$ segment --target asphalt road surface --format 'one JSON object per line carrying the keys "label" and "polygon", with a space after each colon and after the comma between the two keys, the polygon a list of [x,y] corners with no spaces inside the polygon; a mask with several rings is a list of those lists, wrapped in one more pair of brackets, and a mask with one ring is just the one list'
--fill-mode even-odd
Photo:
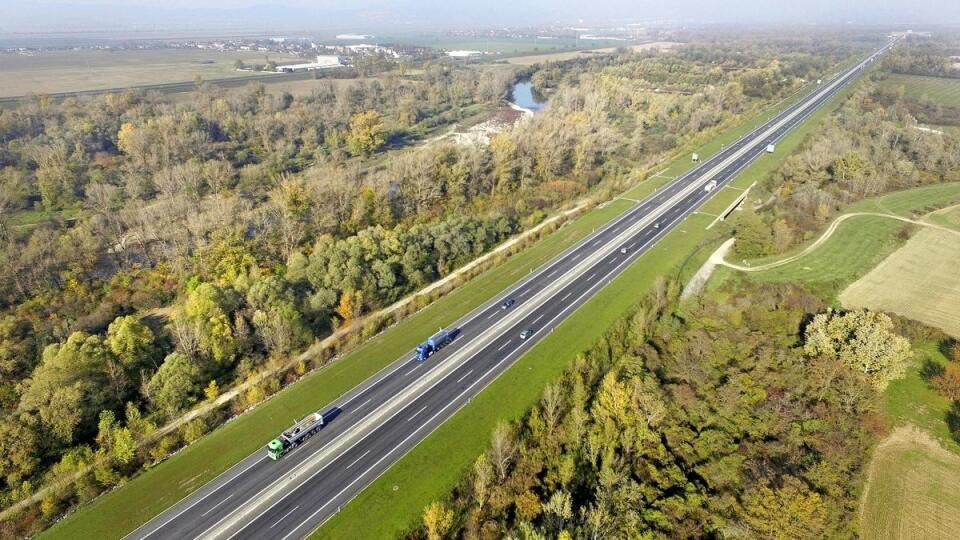
{"label": "asphalt road surface", "polygon": [[[424,362],[417,362],[412,351],[331,404],[316,404],[322,411],[339,410],[339,414],[316,435],[275,462],[258,451],[127,536],[135,539],[254,538],[297,539],[309,534],[511,365],[514,361],[692,212],[748,165],[862,71],[889,44],[833,79],[822,83],[807,96],[684,175],[676,179],[531,274],[508,291],[461,319],[452,327],[460,330],[456,339]],[[510,297],[516,302],[506,310],[500,303]],[[525,329],[534,332],[524,340],[519,336]],[[712,180],[718,184],[714,190],[704,189]]]}

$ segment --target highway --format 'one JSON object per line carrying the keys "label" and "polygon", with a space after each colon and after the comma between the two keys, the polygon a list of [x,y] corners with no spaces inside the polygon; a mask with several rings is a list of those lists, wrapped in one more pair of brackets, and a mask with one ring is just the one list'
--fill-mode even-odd
{"label": "highway", "polygon": [[[131,539],[255,538],[302,539],[338,511],[385,470],[512,365],[514,361],[683,220],[753,161],[859,74],[868,63],[894,44],[890,42],[829,82],[825,81],[809,94],[681,177],[677,178],[526,277],[515,286],[453,324],[460,332],[453,342],[424,362],[416,362],[412,351],[331,404],[316,403],[317,410],[340,412],[323,430],[276,462],[269,459],[261,449],[128,535]],[[516,301],[509,309],[501,309],[500,303],[508,297]],[[518,336],[524,330],[534,331],[526,340]],[[715,190],[704,189],[712,180],[718,184]]]}

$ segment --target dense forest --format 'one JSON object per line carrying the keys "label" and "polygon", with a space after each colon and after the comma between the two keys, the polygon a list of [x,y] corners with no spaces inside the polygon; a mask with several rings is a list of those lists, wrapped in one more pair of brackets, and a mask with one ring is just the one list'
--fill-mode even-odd
{"label": "dense forest", "polygon": [[883,426],[876,414],[878,391],[902,372],[911,353],[909,340],[899,335],[889,316],[869,312],[833,313],[816,295],[792,285],[762,285],[732,279],[713,295],[680,303],[677,284],[661,281],[652,294],[589,350],[579,356],[564,376],[546,389],[538,404],[517,425],[501,424],[492,435],[491,444],[449,500],[428,505],[415,537],[514,538],[855,538],[857,498],[866,455]]}
{"label": "dense forest", "polygon": [[[0,113],[0,473],[4,506],[92,466],[76,483],[64,482],[36,508],[3,525],[11,537],[39,529],[73,505],[91,498],[202,435],[208,428],[290,383],[289,377],[271,377],[218,417],[195,421],[151,444],[143,444],[154,430],[192,406],[264,371],[331,332],[442,277],[566,203],[600,187],[625,186],[641,171],[788,95],[864,46],[793,39],[719,47],[693,45],[669,54],[620,52],[519,72],[504,66],[456,66],[434,63],[350,81],[320,80],[311,94],[297,97],[258,84],[234,92],[205,85],[177,99],[139,91],[58,101],[39,95]],[[429,139],[445,127],[492,114],[517,76],[529,75],[551,102],[547,109],[494,137],[489,145],[461,145]]]}

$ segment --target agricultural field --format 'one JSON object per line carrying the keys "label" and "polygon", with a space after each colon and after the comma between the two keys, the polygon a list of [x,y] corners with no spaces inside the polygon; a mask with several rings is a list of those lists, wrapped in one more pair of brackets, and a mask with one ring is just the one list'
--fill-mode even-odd
{"label": "agricultural field", "polygon": [[960,231],[960,206],[951,206],[931,213],[925,217],[926,221],[945,227]]}
{"label": "agricultural field", "polygon": [[869,540],[905,539],[951,539],[960,537],[960,457],[943,449],[924,432],[915,428],[903,427],[896,430],[876,448],[870,465],[860,513],[860,530],[862,538]]}
{"label": "agricultural field", "polygon": [[940,329],[955,337],[960,337],[960,282],[960,234],[929,228],[925,228],[918,232],[901,248],[896,251],[872,270],[841,293],[840,301],[846,308],[866,308],[896,313]]}
{"label": "agricultural field", "polygon": [[960,107],[960,79],[955,79],[909,75],[892,74],[882,83],[885,87],[895,90],[902,87],[906,96],[917,99],[925,95],[938,104],[954,107]]}
{"label": "agricultural field", "polygon": [[867,273],[898,247],[902,241],[899,234],[905,227],[904,222],[877,216],[857,216],[842,222],[825,242],[810,254],[798,258],[786,264],[750,274],[752,278],[774,282],[803,283],[822,293],[827,297],[833,297],[845,287]]}
{"label": "agricultural field", "polygon": [[496,37],[487,38],[481,37],[456,37],[432,35],[417,35],[382,39],[386,43],[402,45],[421,46],[445,50],[473,50],[485,52],[490,54],[509,55],[554,51],[566,49],[579,49],[593,47],[615,46],[620,42],[612,40],[584,40],[572,38],[518,38]]}
{"label": "agricultural field", "polygon": [[[748,273],[751,278],[776,282],[797,282],[812,287],[828,297],[835,297],[856,281],[865,276],[903,245],[910,231],[920,226],[881,216],[867,215],[854,215],[838,224],[827,238],[818,241],[820,245],[808,253],[801,255],[812,243],[800,247],[791,254],[749,261],[729,261],[735,264],[757,266],[787,259],[792,259],[785,264]],[[861,201],[847,208],[848,213],[876,213],[929,222],[938,226],[951,227],[951,221],[956,220],[956,227],[960,227],[960,209],[953,208],[960,200],[960,183],[947,183],[919,187]],[[719,267],[717,282],[736,270]],[[718,283],[711,283],[713,289]],[[719,211],[715,204],[713,209]]]}
{"label": "agricultural field", "polygon": [[960,182],[950,182],[952,183],[934,184],[891,193],[878,197],[865,200],[852,205],[848,208],[848,212],[877,212],[894,214],[902,217],[917,218],[934,211],[960,203]]}
{"label": "agricultural field", "polygon": [[[239,59],[249,64],[266,63],[265,52],[226,52],[195,50],[164,49],[160,50],[136,50],[96,51],[90,50],[49,52],[32,56],[6,54],[0,55],[0,98],[35,93],[51,93],[114,88],[186,81],[193,81],[197,76],[207,80],[213,79],[250,76],[251,72],[236,72],[234,62]],[[292,55],[269,53],[269,58],[279,63],[300,60]]]}
{"label": "agricultural field", "polygon": [[[616,50],[615,46],[596,49],[558,52],[541,54],[519,56],[508,59],[508,63],[516,65],[531,65],[548,62],[563,61],[579,58],[585,58],[597,54],[605,54],[614,52]],[[654,42],[644,44],[629,46],[627,48],[636,51],[655,49],[666,51],[680,44],[673,42]]]}

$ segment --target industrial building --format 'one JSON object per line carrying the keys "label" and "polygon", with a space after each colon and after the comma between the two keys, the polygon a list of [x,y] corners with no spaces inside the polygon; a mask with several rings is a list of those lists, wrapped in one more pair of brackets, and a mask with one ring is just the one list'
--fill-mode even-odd
{"label": "industrial building", "polygon": [[345,66],[347,63],[345,59],[336,55],[318,55],[315,62],[309,63],[280,65],[276,67],[276,72],[295,72],[310,71],[322,69],[336,68]]}

